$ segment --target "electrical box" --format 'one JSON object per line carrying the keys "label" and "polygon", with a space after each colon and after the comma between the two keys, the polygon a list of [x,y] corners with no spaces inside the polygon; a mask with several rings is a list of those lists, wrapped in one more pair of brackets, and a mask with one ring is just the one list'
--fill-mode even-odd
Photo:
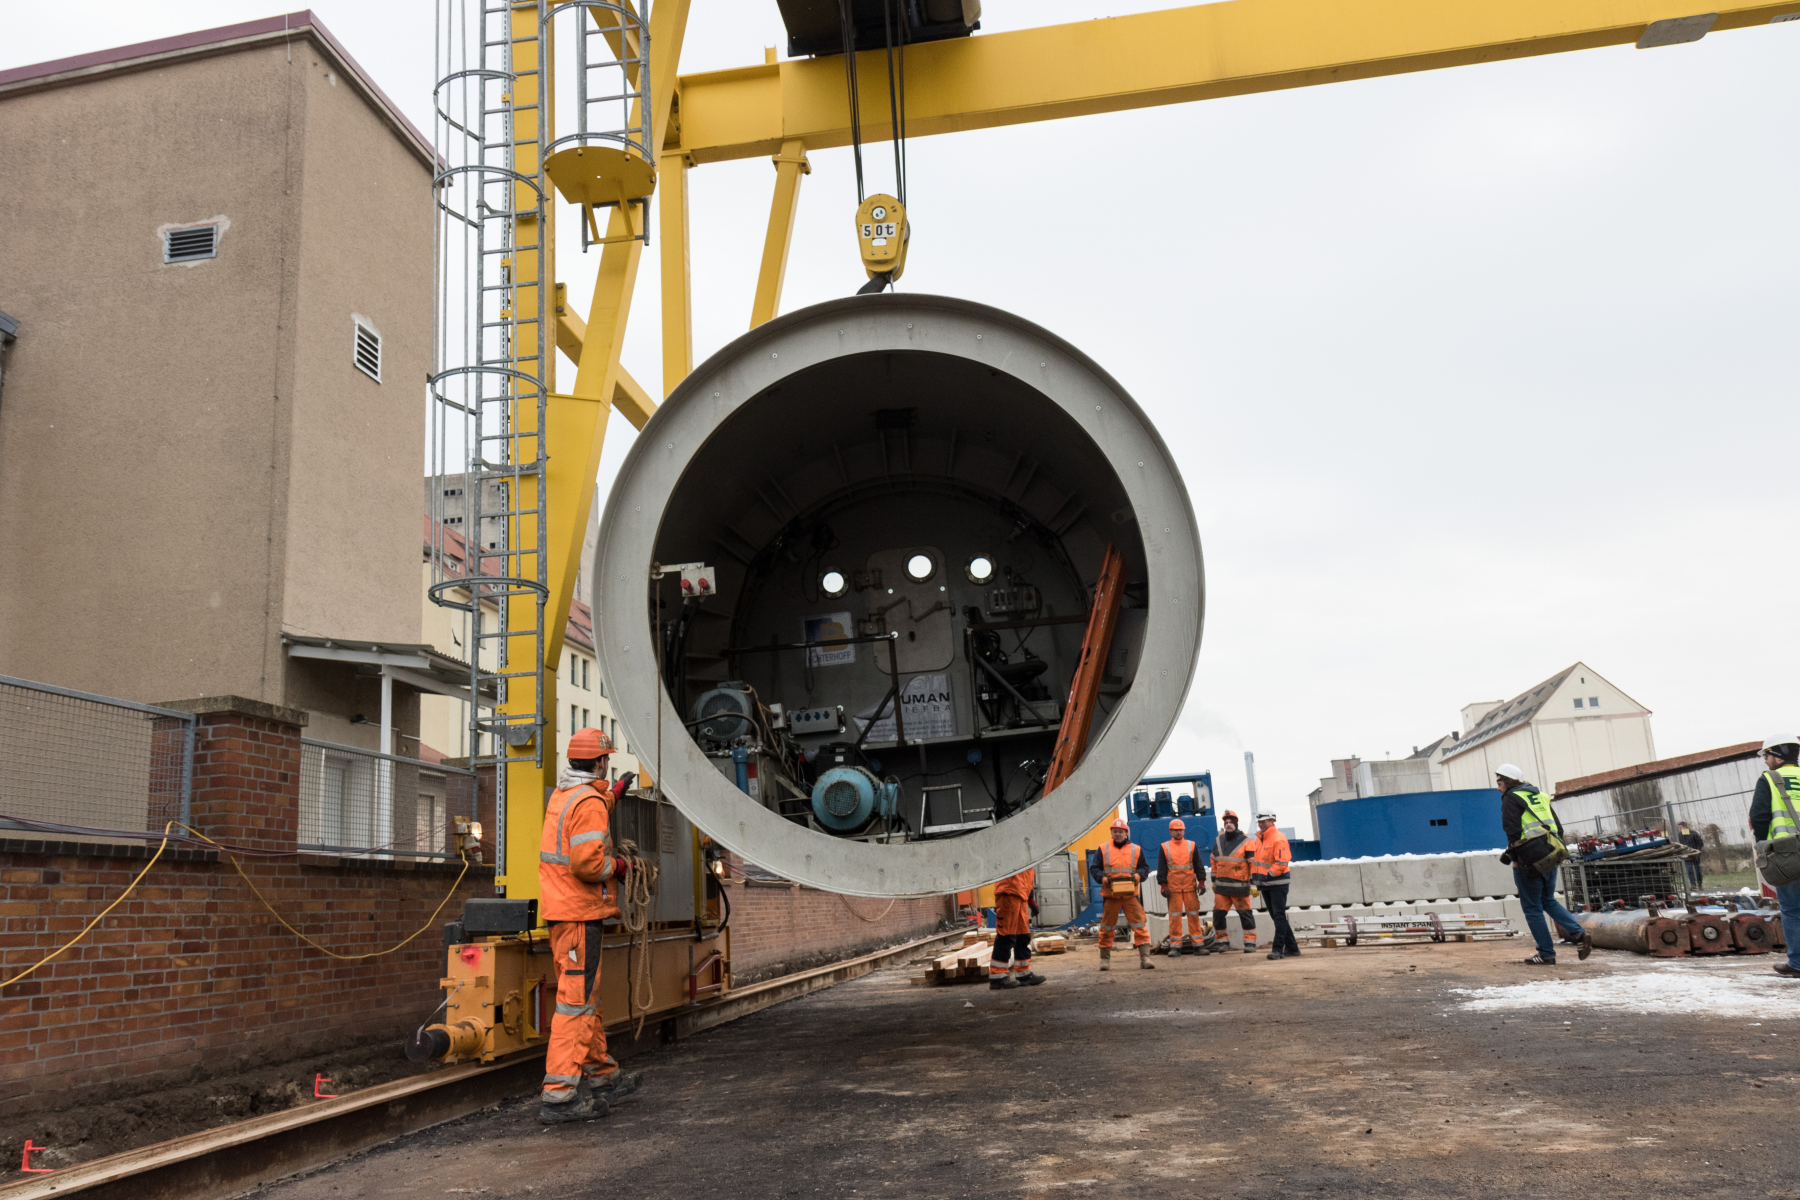
{"label": "electrical box", "polygon": [[992,589],[989,594],[988,612],[993,615],[1000,615],[1035,611],[1042,605],[1038,588],[1028,585]]}
{"label": "electrical box", "polygon": [[693,597],[712,596],[716,594],[716,572],[710,565],[700,564],[687,564],[682,567],[680,577],[680,586],[683,597]]}
{"label": "electrical box", "polygon": [[828,734],[841,732],[844,728],[844,714],[842,706],[828,706],[797,710],[788,715],[789,729],[794,736],[802,736],[810,734]]}

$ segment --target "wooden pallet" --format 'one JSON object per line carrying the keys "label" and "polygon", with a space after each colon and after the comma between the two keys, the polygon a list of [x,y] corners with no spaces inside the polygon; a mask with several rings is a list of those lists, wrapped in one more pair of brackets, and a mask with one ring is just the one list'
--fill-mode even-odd
{"label": "wooden pallet", "polygon": [[993,947],[983,941],[973,945],[961,947],[942,956],[924,961],[922,972],[910,981],[916,986],[927,986],[962,981],[970,981],[988,978]]}

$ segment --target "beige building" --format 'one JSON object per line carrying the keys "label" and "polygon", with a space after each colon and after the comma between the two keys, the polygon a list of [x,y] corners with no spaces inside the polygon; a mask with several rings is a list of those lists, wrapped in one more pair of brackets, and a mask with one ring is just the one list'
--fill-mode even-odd
{"label": "beige building", "polygon": [[432,355],[432,149],[314,17],[296,14],[0,72],[0,303],[17,323],[0,408],[0,673],[147,702],[230,694],[312,713],[308,736],[375,747],[381,716],[403,731],[416,727],[419,683],[367,657],[422,642],[417,580],[423,385]]}
{"label": "beige building", "polygon": [[1441,752],[1446,787],[1453,789],[1492,787],[1497,766],[1510,762],[1523,769],[1529,781],[1548,791],[1559,781],[1588,776],[1655,760],[1650,711],[1579,661],[1508,701],[1474,704],[1464,709],[1465,733]]}

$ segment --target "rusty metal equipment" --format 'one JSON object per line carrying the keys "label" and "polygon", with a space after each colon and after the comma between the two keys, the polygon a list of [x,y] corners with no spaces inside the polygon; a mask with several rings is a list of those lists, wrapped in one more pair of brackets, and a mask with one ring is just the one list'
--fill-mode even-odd
{"label": "rusty metal equipment", "polygon": [[1675,918],[1664,915],[1653,909],[1622,912],[1597,912],[1575,913],[1576,920],[1592,939],[1595,946],[1604,949],[1626,950],[1658,957],[1675,957],[1688,953],[1690,946],[1688,930]]}
{"label": "rusty metal equipment", "polygon": [[1691,952],[1697,954],[1716,954],[1729,952],[1736,948],[1728,915],[1722,912],[1688,911],[1680,919],[1688,935]]}

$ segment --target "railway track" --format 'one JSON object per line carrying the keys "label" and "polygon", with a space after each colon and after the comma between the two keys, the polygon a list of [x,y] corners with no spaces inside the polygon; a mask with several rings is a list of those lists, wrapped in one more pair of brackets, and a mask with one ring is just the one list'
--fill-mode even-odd
{"label": "railway track", "polygon": [[[22,1200],[79,1195],[95,1200],[222,1200],[483,1108],[534,1089],[541,1083],[543,1051],[541,1047],[486,1064],[463,1064],[273,1114],[161,1142],[0,1186],[0,1200]],[[958,930],[736,990],[719,1002],[673,1010],[646,1026],[643,1038],[632,1038],[628,1022],[607,1033],[618,1057],[692,1035],[771,1006],[902,961],[962,933]]]}

